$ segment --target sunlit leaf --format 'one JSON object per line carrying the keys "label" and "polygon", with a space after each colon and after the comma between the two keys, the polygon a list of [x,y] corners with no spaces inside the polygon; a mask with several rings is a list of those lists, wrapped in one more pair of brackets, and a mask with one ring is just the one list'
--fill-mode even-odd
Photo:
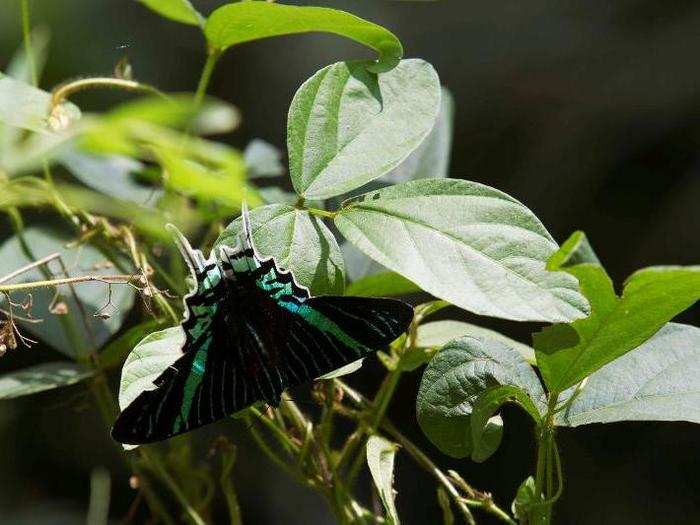
{"label": "sunlit leaf", "polygon": [[433,295],[475,313],[516,320],[566,321],[584,316],[588,311],[587,301],[578,291],[576,279],[566,273],[545,271],[545,263],[558,247],[545,228],[529,209],[508,195],[482,184],[456,179],[423,179],[385,188],[346,202],[335,218],[336,226],[345,237],[381,265],[402,275]]}
{"label": "sunlit leaf", "polygon": [[357,188],[387,173],[407,157],[423,140],[433,127],[439,109],[440,95],[439,79],[431,65],[421,60],[412,59],[403,61],[391,71],[377,75],[370,74],[361,63],[351,62],[333,64],[319,71],[303,84],[297,92],[290,107],[287,132],[290,174],[295,190],[304,198],[318,199],[336,196]]}
{"label": "sunlit leaf", "polygon": [[[264,257],[273,257],[281,268],[291,270],[298,283],[309,288],[313,295],[326,294],[342,295],[345,283],[343,258],[334,236],[321,220],[305,211],[286,205],[268,205],[251,210],[250,215],[254,242],[259,253]],[[240,218],[230,224],[215,243],[235,245],[241,226]]]}

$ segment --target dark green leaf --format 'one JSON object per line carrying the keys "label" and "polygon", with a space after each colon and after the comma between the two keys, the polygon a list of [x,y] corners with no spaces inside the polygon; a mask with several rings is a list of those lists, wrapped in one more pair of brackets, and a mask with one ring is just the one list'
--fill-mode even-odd
{"label": "dark green leaf", "polygon": [[485,392],[498,386],[509,385],[523,392],[541,411],[545,396],[538,378],[531,367],[516,350],[500,341],[483,337],[464,337],[447,344],[437,353],[424,372],[417,399],[417,414],[419,424],[429,440],[444,453],[456,457],[466,457],[473,454],[479,459],[492,453],[499,438],[498,431],[493,425],[499,426],[499,420],[492,421],[492,426],[488,430],[488,439],[483,439],[482,448],[475,450],[472,435],[471,419],[474,407]]}
{"label": "dark green leaf", "polygon": [[204,27],[204,18],[192,5],[189,0],[138,0],[143,4],[155,12],[168,19],[185,24]]}
{"label": "dark green leaf", "polygon": [[538,364],[546,384],[551,391],[559,393],[572,386],[603,366],[642,344],[675,316],[691,306],[700,298],[700,267],[652,267],[636,272],[627,281],[621,298],[616,295],[609,277],[601,266],[585,262],[565,269],[579,280],[583,292],[593,308],[590,317],[567,324],[556,325],[546,328],[533,336]]}
{"label": "dark green leaf", "polygon": [[420,288],[410,281],[397,273],[386,271],[370,275],[349,284],[345,291],[345,295],[385,297],[405,295],[420,292]]}
{"label": "dark green leaf", "polygon": [[208,18],[205,25],[205,35],[210,45],[220,50],[242,43],[276,36],[314,32],[323,32],[336,34],[354,40],[371,48],[379,53],[379,61],[371,68],[375,71],[383,71],[393,68],[401,59],[403,51],[400,41],[387,29],[343,11],[320,7],[294,6],[263,2],[241,2],[225,5],[215,10]]}
{"label": "dark green leaf", "polygon": [[151,319],[130,328],[106,345],[100,355],[100,366],[107,369],[121,366],[127,356],[138,343],[148,334],[152,332],[161,325],[161,322]]}
{"label": "dark green leaf", "polygon": [[69,362],[51,362],[26,368],[0,376],[0,400],[10,399],[77,383],[91,376],[92,372],[80,364]]}

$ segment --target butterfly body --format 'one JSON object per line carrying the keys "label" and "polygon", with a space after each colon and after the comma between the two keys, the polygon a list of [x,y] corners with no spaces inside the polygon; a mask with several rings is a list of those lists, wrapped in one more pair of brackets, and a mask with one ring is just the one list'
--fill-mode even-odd
{"label": "butterfly body", "polygon": [[312,297],[307,289],[297,284],[291,272],[281,270],[273,258],[260,258],[253,245],[247,215],[244,211],[243,233],[237,247],[221,246],[207,259],[197,250],[193,250],[184,238],[180,239],[181,248],[195,279],[195,289],[185,297],[185,318],[182,325],[186,337],[182,356],[154,381],[154,389],[145,391],[123,410],[112,429],[112,436],[121,443],[138,444],[162,440],[194,429],[230,415],[260,400],[278,406],[283,391],[289,387],[308,382],[386,346],[407,329],[413,314],[412,308],[402,302],[390,299],[324,296]]}

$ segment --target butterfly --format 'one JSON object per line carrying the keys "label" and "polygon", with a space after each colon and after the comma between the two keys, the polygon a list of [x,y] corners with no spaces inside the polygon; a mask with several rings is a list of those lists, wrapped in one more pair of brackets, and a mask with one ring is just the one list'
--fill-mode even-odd
{"label": "butterfly", "polygon": [[143,392],[120,413],[112,429],[112,437],[120,443],[136,445],[164,440],[222,419],[259,401],[278,407],[283,391],[290,387],[309,382],[388,345],[406,331],[413,317],[411,305],[395,299],[342,296],[311,296],[307,288],[298,284],[291,272],[280,269],[274,258],[261,258],[253,243],[249,214],[244,206],[242,213],[242,228],[235,247],[219,245],[206,260],[201,251],[193,249],[185,238],[175,230],[177,244],[191,271],[196,286],[184,297],[185,311],[182,326],[185,333],[182,355],[154,381],[154,388]]}

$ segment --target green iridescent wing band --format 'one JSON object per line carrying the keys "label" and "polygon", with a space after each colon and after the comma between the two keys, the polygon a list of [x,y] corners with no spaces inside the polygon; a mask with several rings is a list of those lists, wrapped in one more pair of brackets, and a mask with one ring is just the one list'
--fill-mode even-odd
{"label": "green iridescent wing band", "polygon": [[284,389],[308,382],[386,346],[406,330],[413,316],[413,309],[403,302],[391,299],[323,296],[310,298],[308,290],[296,283],[291,272],[280,270],[272,258],[262,259],[253,246],[248,218],[244,210],[244,228],[236,248],[224,247],[206,260],[198,250],[193,250],[183,237],[178,241],[195,280],[195,290],[185,297],[185,318],[182,324],[186,337],[182,356],[155,381],[155,388],[144,392],[120,414],[112,430],[113,437],[122,443],[137,444],[163,440],[223,418],[261,400],[276,406]]}

